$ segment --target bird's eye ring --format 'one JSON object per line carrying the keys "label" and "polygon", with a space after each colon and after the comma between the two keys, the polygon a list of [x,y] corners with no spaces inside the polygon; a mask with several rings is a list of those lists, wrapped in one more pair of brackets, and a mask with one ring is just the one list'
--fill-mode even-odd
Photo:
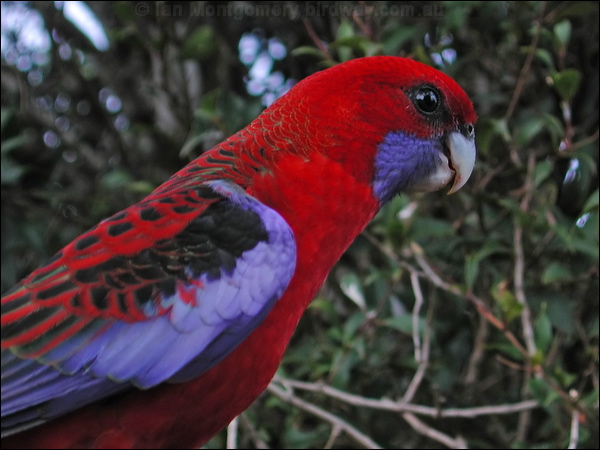
{"label": "bird's eye ring", "polygon": [[418,90],[414,97],[414,103],[417,109],[423,114],[428,115],[434,113],[437,109],[440,103],[439,95],[434,89],[427,87]]}

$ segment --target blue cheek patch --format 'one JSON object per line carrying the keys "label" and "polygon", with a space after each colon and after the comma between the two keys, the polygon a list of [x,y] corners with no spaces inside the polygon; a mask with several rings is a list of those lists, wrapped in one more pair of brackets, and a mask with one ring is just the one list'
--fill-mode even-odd
{"label": "blue cheek patch", "polygon": [[375,174],[373,182],[373,189],[376,196],[382,204],[390,200],[395,195],[407,189],[416,181],[428,176],[435,171],[440,160],[439,156],[443,151],[442,145],[439,139],[434,138],[428,139],[417,138],[398,131],[388,133],[378,147],[375,159]]}

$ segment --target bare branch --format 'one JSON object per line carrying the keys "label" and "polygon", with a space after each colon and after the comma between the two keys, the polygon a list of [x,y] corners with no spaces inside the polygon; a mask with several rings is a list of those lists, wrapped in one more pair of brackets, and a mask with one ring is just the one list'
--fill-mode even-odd
{"label": "bare branch", "polygon": [[413,256],[423,271],[425,276],[436,286],[459,297],[466,297],[476,308],[481,315],[504,334],[507,338],[526,359],[529,357],[528,352],[515,336],[506,327],[504,322],[495,317],[493,313],[488,308],[483,300],[472,293],[463,293],[459,287],[443,280],[437,273],[435,269],[431,266],[425,257],[423,251],[416,243],[412,243],[411,248]]}
{"label": "bare branch", "polygon": [[[515,258],[514,270],[513,275],[514,279],[515,297],[517,301],[523,308],[520,316],[521,320],[522,329],[528,356],[536,355],[537,349],[535,342],[531,313],[526,297],[524,287],[525,281],[525,260],[523,246],[523,228],[520,222],[520,218],[517,214],[514,219],[514,229],[513,242]],[[533,194],[534,185],[535,157],[534,153],[530,151],[528,159],[527,172],[523,189],[524,194],[520,204],[520,211],[526,214]],[[520,415],[517,430],[517,439],[525,442],[531,419],[530,411],[523,411]],[[531,375],[531,370],[527,370],[523,378],[521,389],[521,395],[526,399],[529,395],[529,383]],[[527,357],[527,367],[530,368],[530,359]]]}
{"label": "bare branch", "polygon": [[423,302],[423,297],[417,273],[411,272],[411,281],[416,300],[412,315],[413,331],[413,340],[415,347],[415,358],[419,365],[403,397],[402,401],[407,403],[411,401],[416,393],[423,379],[429,364],[430,344],[430,325],[432,316],[433,304],[430,305],[429,311],[427,317],[427,321],[424,332],[424,339],[422,349],[419,334],[419,312]]}
{"label": "bare branch", "polygon": [[468,448],[467,444],[462,437],[453,438],[429,426],[410,413],[404,413],[402,416],[411,426],[417,432],[431,439],[441,443],[449,448],[464,449]]}
{"label": "bare branch", "polygon": [[413,404],[401,401],[395,401],[386,398],[378,399],[372,399],[342,391],[327,385],[321,382],[312,383],[282,378],[277,374],[271,383],[280,383],[292,389],[321,393],[338,400],[353,406],[397,412],[408,412],[424,416],[435,418],[472,418],[489,415],[498,415],[511,414],[525,410],[533,409],[538,407],[539,403],[534,400],[529,400],[513,404],[498,405],[469,408],[453,408],[443,409]]}
{"label": "bare branch", "polygon": [[254,444],[255,448],[260,449],[268,449],[270,448],[264,440],[262,439],[257,431],[244,412],[239,417],[241,420],[241,424],[250,436]]}
{"label": "bare branch", "polygon": [[330,436],[324,447],[324,449],[328,449],[333,448],[335,441],[342,431],[342,430],[339,426],[333,425],[331,431]]}
{"label": "bare branch", "polygon": [[412,317],[412,321],[413,331],[412,335],[413,339],[415,360],[420,364],[422,362],[421,345],[419,333],[419,314],[421,307],[423,304],[423,296],[421,288],[419,282],[417,274],[413,271],[410,276],[412,286],[415,297],[415,304],[413,308]]}
{"label": "bare branch", "polygon": [[307,18],[303,18],[302,21],[304,25],[307,32],[311,38],[316,47],[324,53],[331,62],[335,61],[334,60],[329,50],[325,44],[320,40],[315,31],[311,23]]}
{"label": "bare branch", "polygon": [[293,405],[328,422],[335,428],[337,427],[345,432],[358,443],[366,448],[379,449],[383,448],[374,441],[344,420],[326,411],[321,408],[294,395],[293,391],[284,389],[271,382],[268,387],[268,391],[285,402]]}
{"label": "bare branch", "polygon": [[[574,409],[571,414],[571,423],[569,444],[568,449],[576,449],[578,445],[579,439],[579,426],[580,414],[578,410]],[[571,390],[569,394],[573,399],[577,398],[577,390]]]}
{"label": "bare branch", "polygon": [[512,117],[524,87],[527,76],[530,70],[533,59],[536,53],[540,35],[542,30],[542,24],[546,3],[547,2],[542,2],[540,14],[540,19],[536,21],[534,35],[530,44],[526,58],[519,75],[513,95],[506,113],[504,117],[507,122]]}
{"label": "bare branch", "polygon": [[[525,342],[529,356],[533,356],[537,350],[534,338],[533,326],[531,319],[531,314],[524,290],[525,262],[523,247],[523,229],[519,222],[519,218],[515,217],[514,244],[515,261],[514,270],[514,278],[515,296],[517,300],[523,307],[521,315],[521,320]],[[527,213],[533,193],[534,187],[535,155],[531,152],[528,159],[527,173],[524,188],[524,194],[520,204],[520,211]]]}
{"label": "bare branch", "polygon": [[489,323],[483,316],[479,316],[479,321],[477,330],[473,345],[474,347],[470,357],[465,376],[465,384],[469,385],[475,381],[485,354],[485,348],[489,331]]}
{"label": "bare branch", "polygon": [[227,432],[226,449],[238,449],[238,434],[239,420],[239,416],[236,416],[229,424],[227,427]]}

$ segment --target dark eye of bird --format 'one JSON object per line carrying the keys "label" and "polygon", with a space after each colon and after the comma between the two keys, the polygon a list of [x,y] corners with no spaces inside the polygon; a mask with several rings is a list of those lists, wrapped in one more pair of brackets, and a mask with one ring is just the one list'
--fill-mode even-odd
{"label": "dark eye of bird", "polygon": [[421,113],[426,114],[430,114],[434,112],[438,107],[440,102],[437,92],[430,88],[423,88],[416,92],[414,104]]}

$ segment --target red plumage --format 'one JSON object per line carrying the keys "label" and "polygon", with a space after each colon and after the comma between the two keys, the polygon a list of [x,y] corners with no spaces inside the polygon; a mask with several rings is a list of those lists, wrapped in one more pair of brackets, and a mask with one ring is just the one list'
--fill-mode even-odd
{"label": "red plumage", "polygon": [[[400,142],[432,143],[442,156],[434,163],[455,178],[455,190],[467,181],[473,163],[464,175],[445,139],[461,133],[470,143],[475,114],[467,96],[453,80],[426,65],[393,56],[357,59],[318,73],[301,82],[245,128],[183,168],[146,199],[103,222],[64,249],[52,262],[34,272],[1,300],[9,310],[3,317],[3,365],[5,351],[22,358],[55,357],[42,363],[59,367],[69,359],[62,352],[62,344],[88,327],[96,327],[78,348],[86,348],[117,321],[125,324],[156,320],[171,314],[172,302],[195,303],[186,294],[173,297],[169,286],[158,283],[174,279],[179,288],[202,290],[207,279],[200,268],[191,275],[189,267],[195,258],[203,258],[203,240],[185,241],[182,235],[194,221],[221,217],[222,212],[209,213],[212,205],[225,204],[214,186],[190,199],[197,186],[216,180],[230,180],[242,190],[227,192],[231,201],[227,213],[249,198],[278,213],[292,231],[295,248],[295,266],[285,290],[246,337],[227,347],[226,356],[187,382],[162,382],[149,389],[127,389],[104,401],[95,402],[3,440],[3,447],[60,448],[190,448],[202,445],[252,403],[266,387],[275,372],[300,317],[343,252],[371,220],[385,200],[376,184],[390,182],[406,191],[417,185],[419,190],[440,189],[451,179],[433,180],[431,170],[408,181],[395,179],[399,169],[381,155],[390,133],[400,133]],[[136,256],[146,253],[159,262],[163,277],[143,276]],[[431,113],[420,107],[422,95],[436,96],[445,110]],[[398,159],[419,160],[419,151],[398,146]],[[46,281],[53,277],[61,284],[54,295]],[[156,213],[154,220],[145,220],[141,212]],[[108,260],[112,264],[105,270],[94,270]],[[41,312],[52,312],[51,318],[35,318]],[[124,264],[113,263],[116,254]],[[105,289],[100,297],[95,289]]]}

